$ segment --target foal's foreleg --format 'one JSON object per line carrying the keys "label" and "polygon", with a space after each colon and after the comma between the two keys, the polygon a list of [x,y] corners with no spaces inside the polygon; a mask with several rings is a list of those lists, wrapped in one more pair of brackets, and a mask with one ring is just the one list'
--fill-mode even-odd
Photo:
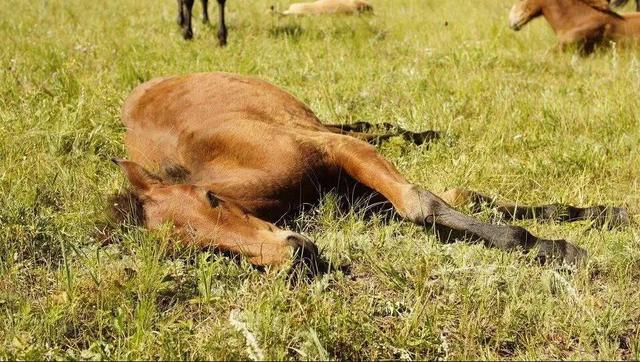
{"label": "foal's foreleg", "polygon": [[625,226],[629,224],[629,217],[627,212],[624,208],[600,205],[582,208],[563,204],[553,204],[530,206],[501,202],[493,198],[474,191],[460,188],[455,188],[438,195],[450,205],[456,207],[470,205],[474,211],[478,211],[483,204],[494,209],[505,218],[517,220],[532,219],[543,221],[570,222],[587,220],[592,221],[598,226],[607,226],[612,227]]}
{"label": "foal's foreleg", "polygon": [[506,250],[521,249],[525,251],[537,250],[537,255],[541,260],[554,259],[562,259],[569,263],[576,263],[586,257],[586,251],[563,240],[546,240],[538,238],[519,226],[488,224],[457,211],[436,195],[418,186],[410,184],[395,168],[392,164],[378,154],[372,146],[349,137],[335,135],[328,144],[328,151],[334,162],[356,180],[381,194],[390,201],[401,216],[419,225],[434,227],[441,238],[472,239],[484,241],[486,245]]}
{"label": "foal's foreleg", "polygon": [[430,130],[422,132],[412,132],[386,122],[374,125],[370,123],[361,121],[350,124],[346,124],[324,125],[330,130],[335,133],[351,136],[372,144],[376,144],[389,138],[398,136],[409,142],[419,145],[439,139],[441,136],[440,132]]}
{"label": "foal's foreleg", "polygon": [[328,127],[344,132],[369,132],[373,129],[378,129],[380,128],[386,131],[394,130],[395,126],[389,123],[385,122],[378,124],[374,125],[368,122],[364,121],[358,121],[353,123],[347,124],[339,124],[325,125]]}

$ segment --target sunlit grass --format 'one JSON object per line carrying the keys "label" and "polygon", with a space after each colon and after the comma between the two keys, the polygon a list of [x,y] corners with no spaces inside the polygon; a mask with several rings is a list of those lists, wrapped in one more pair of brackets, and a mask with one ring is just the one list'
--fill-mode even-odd
{"label": "sunlit grass", "polygon": [[125,184],[122,176],[108,159],[125,156],[119,112],[123,99],[134,86],[155,76],[217,70],[251,74],[282,86],[308,104],[325,121],[335,123],[356,121],[391,122],[412,130],[438,129],[447,137],[430,147],[409,146],[395,139],[379,147],[410,180],[437,192],[459,185],[522,203],[625,204],[635,218],[638,213],[640,52],[635,49],[607,49],[587,58],[554,52],[555,38],[543,20],[534,21],[518,34],[508,29],[506,18],[511,1],[374,0],[374,17],[278,18],[266,13],[272,3],[283,8],[288,0],[228,1],[229,47],[217,49],[215,29],[195,21],[195,40],[184,43],[175,24],[175,1],[11,0],[0,8],[0,239],[0,359],[76,358],[81,359],[331,359],[640,359],[640,241],[636,227],[613,231],[594,229],[584,222],[571,225],[520,223],[543,237],[568,239],[590,251],[589,265],[574,273],[539,265],[524,256],[486,249],[479,245],[439,243],[429,231],[404,223],[363,218],[358,212],[340,213],[331,197],[292,224],[317,241],[334,264],[350,264],[352,274],[333,273],[308,284],[288,287],[286,270],[257,271],[245,262],[173,246],[164,232],[117,230],[119,243],[102,246],[95,237],[95,229],[103,220],[107,196]]}

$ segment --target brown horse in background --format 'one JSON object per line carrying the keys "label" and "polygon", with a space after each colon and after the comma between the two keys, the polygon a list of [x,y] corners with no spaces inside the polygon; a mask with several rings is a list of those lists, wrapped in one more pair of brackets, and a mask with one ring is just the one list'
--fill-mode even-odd
{"label": "brown horse in background", "polygon": [[488,246],[509,250],[533,250],[541,260],[552,259],[575,263],[585,258],[586,251],[563,240],[547,240],[534,236],[522,227],[486,223],[455,210],[452,206],[469,205],[493,207],[506,218],[567,221],[590,220],[611,225],[628,224],[628,216],[624,209],[600,206],[581,208],[557,204],[532,207],[502,203],[473,191],[453,189],[438,196],[421,187],[410,183],[368,143],[396,135],[419,144],[439,137],[436,132],[413,133],[384,124],[385,134],[363,133],[373,127],[362,122],[351,126],[324,125],[307,106],[286,92],[264,81],[244,76],[225,73],[200,73],[190,75],[154,79],[137,87],[125,101],[122,116],[126,129],[125,141],[130,160],[113,160],[122,168],[132,187],[132,193],[122,193],[114,199],[114,216],[128,218],[152,229],[166,222],[172,222],[178,239],[185,243],[243,255],[255,265],[279,265],[295,254],[295,262],[303,261],[315,272],[323,271],[326,266],[318,256],[318,250],[312,241],[301,234],[280,228],[282,218],[306,205],[316,205],[325,192],[331,191],[382,206],[393,207],[397,216],[422,226],[434,228],[441,239],[481,240]]}
{"label": "brown horse in background", "polygon": [[316,0],[312,2],[304,2],[291,4],[288,9],[281,13],[281,15],[296,15],[300,16],[305,15],[329,15],[344,14],[348,15],[372,12],[373,8],[371,4],[364,0]]}
{"label": "brown horse in background", "polygon": [[511,28],[517,31],[531,20],[539,16],[544,16],[555,32],[559,40],[560,49],[566,49],[568,45],[575,44],[581,52],[588,54],[592,52],[597,45],[611,41],[633,40],[640,41],[640,13],[620,15],[612,11],[607,0],[521,0],[512,7],[509,16],[509,24]]}
{"label": "brown horse in background", "polygon": [[[192,24],[192,11],[194,0],[178,0],[178,13],[177,22],[182,27],[183,37],[186,40],[192,39],[193,35]],[[218,34],[217,34],[220,46],[225,46],[227,43],[227,29],[225,21],[225,6],[226,0],[217,0],[219,9],[219,25]],[[203,11],[203,23],[209,23],[208,6],[208,0],[201,0]]]}
{"label": "brown horse in background", "polygon": [[[615,0],[612,2],[610,1],[611,4],[616,7],[620,7],[626,5],[626,2],[627,4],[629,0]],[[640,0],[635,0],[636,6],[636,11],[640,11]]]}

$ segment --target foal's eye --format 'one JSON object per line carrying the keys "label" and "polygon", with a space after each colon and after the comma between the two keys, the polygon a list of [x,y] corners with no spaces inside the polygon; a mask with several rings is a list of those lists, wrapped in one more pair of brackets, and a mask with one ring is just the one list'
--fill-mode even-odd
{"label": "foal's eye", "polygon": [[210,206],[214,208],[218,206],[220,201],[215,195],[212,191],[207,191],[206,195],[207,197],[208,203],[209,201]]}

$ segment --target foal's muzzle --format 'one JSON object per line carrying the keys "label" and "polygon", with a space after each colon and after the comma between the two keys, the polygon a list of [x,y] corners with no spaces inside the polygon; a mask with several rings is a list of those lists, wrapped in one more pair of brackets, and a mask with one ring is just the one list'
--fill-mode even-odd
{"label": "foal's muzzle", "polygon": [[329,265],[323,260],[315,243],[308,238],[296,233],[293,233],[286,238],[287,243],[294,249],[294,261],[292,267],[292,273],[295,274],[301,272],[308,277],[311,278],[317,275],[328,273]]}
{"label": "foal's muzzle", "polygon": [[524,12],[516,5],[514,5],[511,9],[509,15],[509,27],[514,30],[516,31],[520,30],[527,20],[525,16],[524,17]]}

